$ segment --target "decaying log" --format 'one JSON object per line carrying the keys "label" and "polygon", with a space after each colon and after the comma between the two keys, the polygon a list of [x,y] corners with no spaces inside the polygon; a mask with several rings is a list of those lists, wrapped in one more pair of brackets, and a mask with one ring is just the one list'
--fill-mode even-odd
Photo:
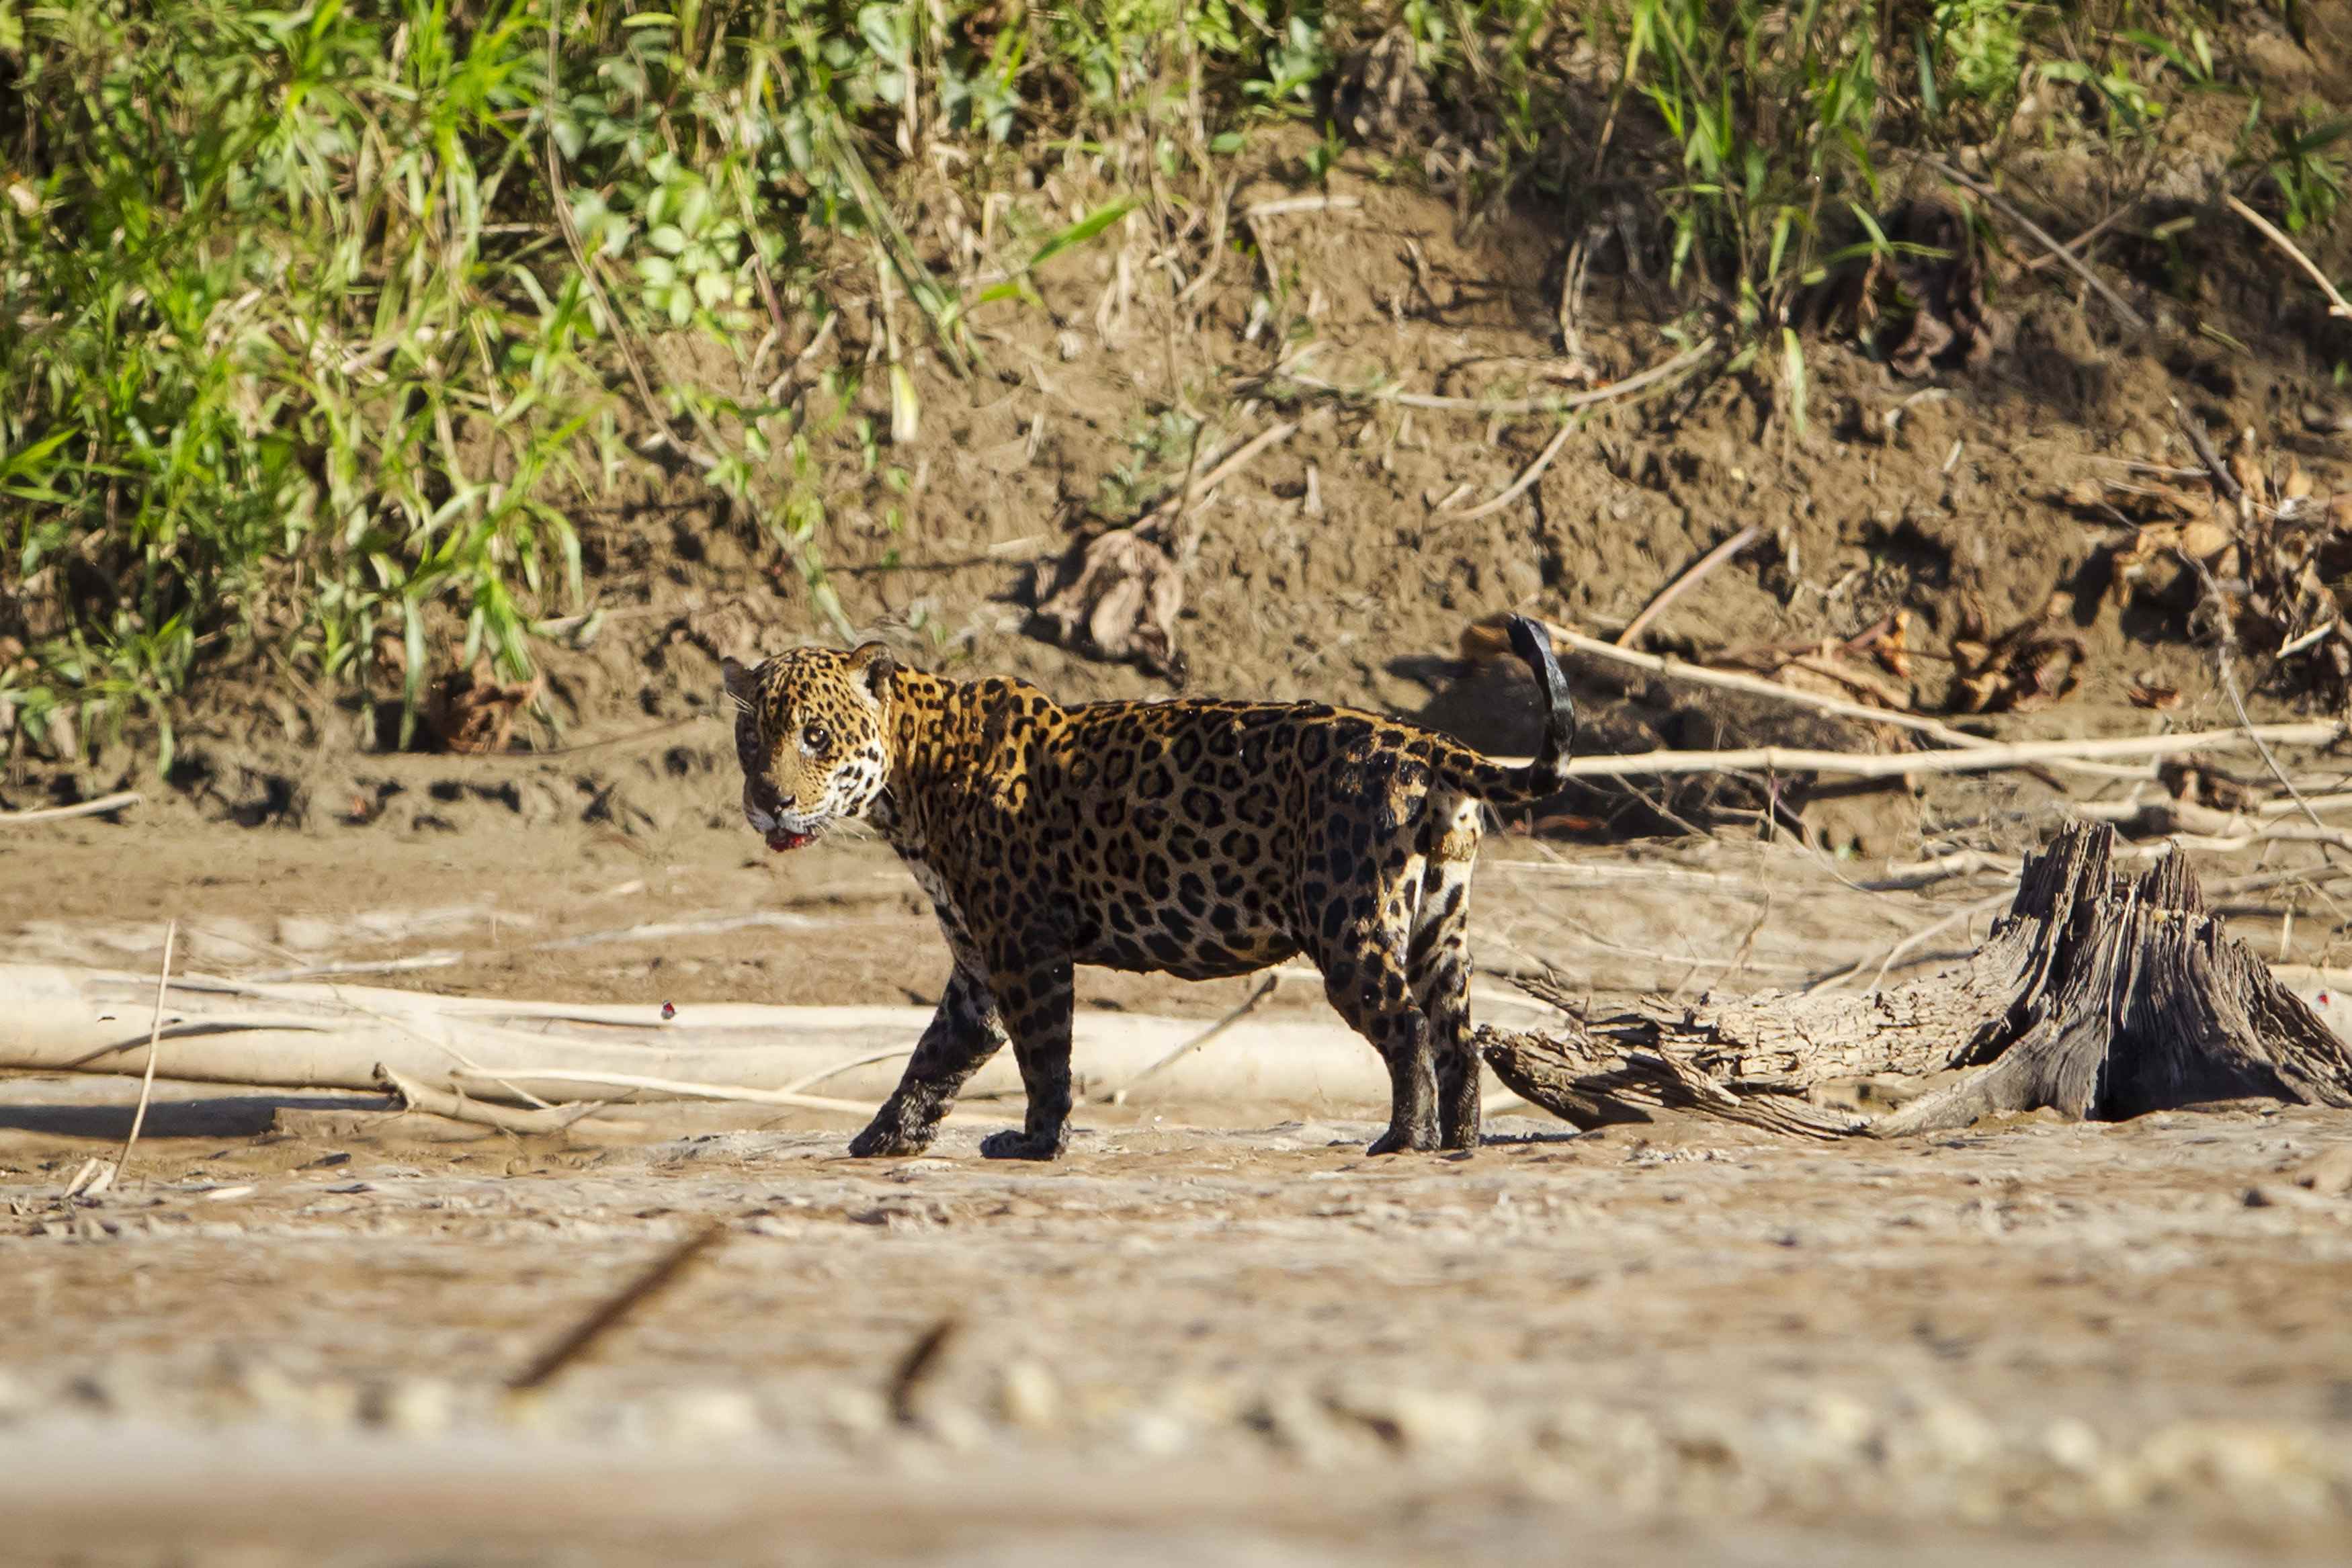
{"label": "decaying log", "polygon": [[[2249,1097],[2352,1107],[2352,1050],[2207,907],[2188,862],[2176,853],[2135,877],[2115,872],[2111,827],[2072,825],[2024,865],[2011,910],[1969,960],[1933,977],[1868,995],[1769,993],[1680,1006],[1657,998],[1608,1018],[1588,1018],[1557,984],[1520,982],[1570,1015],[1565,1034],[1480,1031],[1486,1060],[1515,1092],[1583,1127],[1643,1117],[1654,1107],[1686,1109],[1807,1136],[1897,1135],[1957,1127],[1986,1115],[2050,1107],[2075,1119],[2116,1120],[2186,1103]],[[1826,1082],[1891,1074],[1921,1078],[1958,1069],[1977,1070],[1875,1120],[1841,1113],[1813,1102]]]}

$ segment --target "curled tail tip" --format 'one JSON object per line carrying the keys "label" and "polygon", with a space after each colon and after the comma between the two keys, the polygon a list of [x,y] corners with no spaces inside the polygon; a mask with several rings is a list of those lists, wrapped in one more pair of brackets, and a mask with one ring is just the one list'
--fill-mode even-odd
{"label": "curled tail tip", "polygon": [[1507,624],[1507,633],[1515,651],[1524,662],[1542,691],[1554,718],[1565,721],[1571,735],[1575,723],[1575,708],[1564,674],[1559,665],[1547,627],[1540,622],[1523,615],[1512,615]]}
{"label": "curled tail tip", "polygon": [[1548,631],[1541,622],[1524,615],[1514,614],[1507,620],[1507,632],[1515,653],[1530,666],[1538,668],[1554,662],[1556,657]]}

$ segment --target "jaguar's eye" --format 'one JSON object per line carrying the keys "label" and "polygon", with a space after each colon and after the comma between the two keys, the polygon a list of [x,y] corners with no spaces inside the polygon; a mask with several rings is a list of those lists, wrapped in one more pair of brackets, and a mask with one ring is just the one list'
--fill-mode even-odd
{"label": "jaguar's eye", "polygon": [[802,738],[803,748],[813,754],[822,754],[829,749],[831,737],[823,725],[812,724],[803,728]]}

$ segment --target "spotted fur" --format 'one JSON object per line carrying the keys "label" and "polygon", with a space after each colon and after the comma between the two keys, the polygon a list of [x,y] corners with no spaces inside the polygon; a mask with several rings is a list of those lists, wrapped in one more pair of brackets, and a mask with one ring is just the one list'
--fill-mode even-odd
{"label": "spotted fur", "polygon": [[953,682],[902,667],[882,645],[787,653],[752,668],[727,661],[726,687],[737,705],[745,817],[777,850],[797,848],[835,821],[867,821],[893,844],[934,904],[953,963],[938,1009],[893,1095],[850,1147],[858,1155],[919,1153],[968,1078],[1010,1038],[1028,1097],[1024,1128],[986,1139],[987,1155],[1052,1160],[1066,1147],[1076,964],[1204,978],[1239,975],[1305,954],[1322,970],[1332,1006],[1381,1052],[1391,1080],[1391,1121],[1370,1152],[1473,1147],[1480,1135],[1479,1079],[1468,1023],[1467,892],[1481,827],[1480,801],[1532,802],[1562,788],[1576,727],[1567,685],[1541,626],[1515,617],[1510,640],[1546,695],[1545,743],[1532,764],[1508,768],[1424,728],[1341,707],[1193,700],[1059,706],[1036,687],[1011,679]]}

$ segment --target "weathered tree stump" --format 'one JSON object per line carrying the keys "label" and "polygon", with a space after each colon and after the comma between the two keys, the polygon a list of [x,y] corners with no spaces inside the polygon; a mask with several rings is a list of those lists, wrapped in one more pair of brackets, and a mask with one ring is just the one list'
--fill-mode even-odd
{"label": "weathered tree stump", "polygon": [[[1892,1136],[1961,1126],[1985,1115],[2051,1107],[2074,1119],[2116,1120],[2194,1103],[2249,1097],[2352,1107],[2352,1051],[2207,907],[2187,862],[2176,852],[2137,877],[2113,872],[2111,827],[2073,824],[2025,863],[2011,910],[1971,959],[1933,977],[1868,995],[1770,993],[1679,1006],[1657,998],[1608,1019],[1587,1019],[1559,986],[1521,982],[1570,1016],[1562,1034],[1480,1030],[1484,1056],[1512,1090],[1582,1127],[1644,1118],[1653,1108],[1684,1108],[1791,1134]],[[1974,1073],[1874,1120],[1814,1103],[1813,1090],[1826,1082],[1885,1074],[1924,1076],[1970,1067]]]}

